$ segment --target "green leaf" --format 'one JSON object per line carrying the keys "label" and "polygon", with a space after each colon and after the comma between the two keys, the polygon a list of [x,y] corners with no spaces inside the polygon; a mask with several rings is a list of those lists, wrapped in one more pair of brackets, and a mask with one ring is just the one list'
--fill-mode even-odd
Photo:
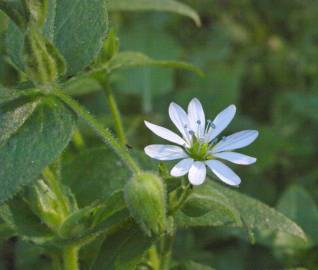
{"label": "green leaf", "polygon": [[280,212],[284,214],[288,217],[296,222],[303,228],[306,234],[314,243],[318,243],[318,209],[317,205],[311,196],[303,187],[296,185],[292,185],[284,192],[278,203],[277,208]]}
{"label": "green leaf", "polygon": [[124,184],[128,181],[131,175],[124,165],[112,151],[107,148],[101,147],[87,150],[83,152],[74,159],[64,165],[62,172],[64,183],[70,186],[78,201],[80,207],[88,205],[99,199],[107,199],[115,191],[123,188]]}
{"label": "green leaf", "polygon": [[39,99],[35,101],[26,103],[18,107],[11,110],[10,109],[3,106],[0,109],[0,147],[7,142],[7,141],[12,135],[18,131],[25,122],[31,115],[32,114],[39,103]]}
{"label": "green leaf", "polygon": [[142,259],[143,256],[146,251],[151,245],[153,241],[151,238],[147,238],[142,232],[136,224],[131,224],[122,229],[117,231],[105,239],[104,243],[101,248],[101,251],[92,269],[93,270],[120,270],[135,269]]}
{"label": "green leaf", "polygon": [[16,198],[6,203],[0,207],[0,216],[5,222],[15,233],[17,235],[27,240],[31,240],[38,243],[42,243],[48,241],[54,237],[52,233],[39,219],[30,209],[28,205],[24,201],[22,198]]}
{"label": "green leaf", "polygon": [[[49,0],[49,11],[48,18],[43,29],[44,34],[60,52],[65,59],[67,64],[67,75],[72,75],[82,70],[90,64],[101,48],[106,37],[108,28],[108,18],[105,0]],[[23,70],[22,51],[24,35],[13,23],[10,23],[7,33],[7,43],[8,53],[14,64]]]}
{"label": "green leaf", "polygon": [[[16,112],[20,107],[13,109],[14,113],[21,118],[14,127],[14,134],[9,138],[5,138],[6,143],[0,147],[0,203],[4,202],[18,192],[23,186],[31,183],[36,180],[46,166],[55,160],[67,145],[70,139],[75,121],[75,117],[73,113],[57,100],[53,98],[41,98],[33,102],[40,102],[26,121],[23,115]],[[4,111],[8,114],[11,107]],[[5,114],[2,110],[1,115]],[[31,107],[34,105],[25,105]],[[23,125],[20,123],[24,121]]]}
{"label": "green leaf", "polygon": [[195,226],[214,226],[229,225],[242,226],[242,222],[240,218],[240,214],[232,204],[229,198],[225,196],[220,192],[216,190],[212,187],[208,185],[206,185],[196,188],[187,201],[181,211],[178,212],[176,219],[178,226],[182,227]]}
{"label": "green leaf", "polygon": [[106,37],[108,29],[108,18],[105,0],[56,0],[56,11],[54,27],[54,40],[53,42],[63,55],[68,65],[68,70],[67,74],[74,74],[80,71],[88,65],[102,48],[103,42]]}
{"label": "green leaf", "polygon": [[198,68],[188,63],[179,61],[157,60],[153,59],[146,55],[138,52],[126,51],[127,52],[122,52],[115,54],[115,56],[111,58],[108,62],[101,66],[99,66],[92,70],[92,72],[103,70],[105,70],[108,74],[116,70],[121,69],[133,67],[156,66],[170,68],[182,69],[190,71],[196,73],[201,76],[203,76],[203,72]]}
{"label": "green leaf", "polygon": [[303,230],[294,222],[273,208],[272,208],[257,200],[230,189],[212,181],[207,182],[207,186],[210,186],[218,191],[228,198],[239,212],[242,220],[244,224],[251,233],[255,230],[268,230],[274,232],[283,232],[297,237],[301,239],[306,241],[307,238]]}
{"label": "green leaf", "polygon": [[184,4],[177,1],[171,0],[111,0],[109,3],[109,10],[112,11],[148,11],[146,10],[153,11],[160,11],[177,13],[178,14],[189,17],[195,22],[197,26],[201,26],[201,22],[198,13],[190,7]]}

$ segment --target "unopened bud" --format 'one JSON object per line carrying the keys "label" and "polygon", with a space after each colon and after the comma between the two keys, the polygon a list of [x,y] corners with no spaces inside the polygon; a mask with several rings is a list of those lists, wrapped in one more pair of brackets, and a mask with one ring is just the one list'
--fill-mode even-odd
{"label": "unopened bud", "polygon": [[44,24],[47,16],[48,6],[48,0],[23,0],[23,3],[27,11],[28,15],[29,23],[34,23],[40,27]]}
{"label": "unopened bud", "polygon": [[141,227],[147,235],[158,235],[164,232],[166,227],[166,208],[165,191],[165,187],[160,177],[148,172],[143,173],[135,176],[126,184],[125,189],[125,199],[131,214],[136,221]]}
{"label": "unopened bud", "polygon": [[44,37],[41,33],[34,29],[30,29],[27,33],[25,38],[24,49],[24,60],[26,68],[26,72],[32,81],[36,84],[41,86],[44,85],[49,85],[53,82],[57,80],[58,76],[64,74],[66,69],[64,59],[58,51],[51,42]]}

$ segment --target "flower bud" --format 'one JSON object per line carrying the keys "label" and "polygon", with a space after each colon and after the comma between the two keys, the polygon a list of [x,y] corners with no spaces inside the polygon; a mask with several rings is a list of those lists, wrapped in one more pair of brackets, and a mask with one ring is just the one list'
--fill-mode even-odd
{"label": "flower bud", "polygon": [[64,60],[58,51],[51,42],[44,37],[41,33],[36,30],[31,28],[27,33],[25,38],[24,49],[24,60],[27,74],[34,83],[38,85],[49,85],[57,80],[58,76],[64,74],[66,69]]}
{"label": "flower bud", "polygon": [[47,16],[48,8],[48,0],[23,0],[23,3],[26,8],[28,15],[29,23],[34,23],[40,27],[44,24]]}
{"label": "flower bud", "polygon": [[158,176],[148,172],[145,172],[135,176],[126,184],[125,189],[125,199],[131,214],[136,221],[141,227],[148,236],[157,235],[161,234],[165,231],[166,221],[166,208],[165,191],[165,187],[162,181]]}
{"label": "flower bud", "polygon": [[62,216],[60,214],[57,198],[50,188],[43,180],[39,180],[37,183],[28,190],[28,200],[32,209],[41,219],[45,224],[53,230],[59,226],[62,220]]}

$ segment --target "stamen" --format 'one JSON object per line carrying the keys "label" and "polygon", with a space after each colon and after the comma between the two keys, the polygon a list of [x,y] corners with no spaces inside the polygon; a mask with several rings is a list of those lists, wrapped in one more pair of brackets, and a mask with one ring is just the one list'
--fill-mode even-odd
{"label": "stamen", "polygon": [[201,138],[201,127],[200,129],[201,121],[199,120],[197,120],[196,124],[197,122],[197,135],[198,139]]}

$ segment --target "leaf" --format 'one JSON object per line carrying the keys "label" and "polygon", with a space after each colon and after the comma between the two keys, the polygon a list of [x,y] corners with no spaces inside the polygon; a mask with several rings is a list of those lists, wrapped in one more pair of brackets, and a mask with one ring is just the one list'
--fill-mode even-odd
{"label": "leaf", "polygon": [[142,259],[143,256],[146,251],[151,245],[153,241],[151,238],[148,238],[144,235],[136,224],[131,224],[125,227],[110,235],[106,238],[101,248],[101,251],[92,269],[93,270],[120,270],[135,269]]}
{"label": "leaf", "polygon": [[7,203],[0,207],[0,216],[5,222],[16,234],[24,239],[33,241],[38,243],[42,243],[48,241],[54,237],[52,233],[39,219],[30,209],[28,205],[24,202],[22,198],[15,198]]}
{"label": "leaf", "polygon": [[[72,75],[82,70],[91,63],[93,59],[98,53],[102,46],[108,30],[108,18],[105,0],[49,0],[49,11],[48,18],[44,27],[44,34],[60,52],[66,60],[67,66],[67,75]],[[6,41],[9,55],[14,64],[23,70],[22,52],[24,35],[13,23],[10,23],[8,28]]]}
{"label": "leaf", "polygon": [[70,186],[78,201],[80,207],[86,206],[99,199],[107,199],[115,191],[123,188],[124,184],[128,181],[131,175],[122,162],[112,151],[103,147],[90,149],[83,152],[73,160],[65,164],[62,171],[63,178],[64,183]]}
{"label": "leaf", "polygon": [[127,52],[122,52],[115,54],[115,56],[110,59],[107,63],[92,70],[92,72],[103,70],[105,70],[108,74],[118,69],[122,69],[132,67],[156,66],[170,68],[175,68],[187,70],[196,73],[201,76],[203,76],[203,72],[198,68],[188,63],[179,61],[157,60],[151,58],[144,54],[138,52],[126,51]]}
{"label": "leaf", "polygon": [[216,190],[212,187],[208,185],[204,185],[204,186],[196,188],[187,201],[182,210],[177,213],[176,219],[178,226],[182,227],[195,226],[212,226],[231,225],[242,226],[242,222],[239,213],[228,198],[221,193]]}
{"label": "leaf", "polygon": [[56,0],[56,11],[54,27],[54,37],[53,42],[60,51],[68,64],[68,75],[77,73],[89,64],[97,54],[101,48],[106,37],[108,29],[108,18],[105,0]]}
{"label": "leaf", "polygon": [[306,234],[314,243],[318,243],[318,209],[317,205],[311,196],[303,187],[296,185],[292,185],[284,192],[278,203],[277,208],[280,212],[284,214],[288,217],[296,222],[303,228]]}
{"label": "leaf", "polygon": [[[75,121],[75,117],[73,113],[57,100],[52,98],[40,98],[38,106],[27,120],[23,119],[24,115],[20,114],[21,120],[15,120],[19,123],[14,128],[14,133],[10,138],[6,138],[6,143],[0,147],[0,203],[6,201],[18,192],[23,186],[31,183],[36,180],[46,166],[55,160],[67,145],[70,139]],[[19,109],[14,108],[14,112]],[[23,125],[20,124],[25,121]]]}
{"label": "leaf", "polygon": [[160,11],[177,13],[178,14],[189,17],[195,22],[197,26],[201,26],[201,22],[198,13],[190,7],[184,4],[177,1],[171,0],[111,0],[109,3],[109,10],[112,11],[148,11],[146,10],[153,11]]}
{"label": "leaf", "polygon": [[39,103],[39,99],[35,101],[26,103],[18,107],[11,110],[6,111],[5,107],[0,108],[0,147],[15,133],[19,130],[19,129],[31,115],[32,114]]}
{"label": "leaf", "polygon": [[206,185],[210,186],[218,191],[228,198],[239,212],[242,220],[247,228],[251,233],[255,230],[268,230],[274,232],[283,232],[297,237],[301,239],[306,241],[307,238],[303,230],[294,222],[276,210],[255,199],[239,193],[212,181],[209,181]]}

